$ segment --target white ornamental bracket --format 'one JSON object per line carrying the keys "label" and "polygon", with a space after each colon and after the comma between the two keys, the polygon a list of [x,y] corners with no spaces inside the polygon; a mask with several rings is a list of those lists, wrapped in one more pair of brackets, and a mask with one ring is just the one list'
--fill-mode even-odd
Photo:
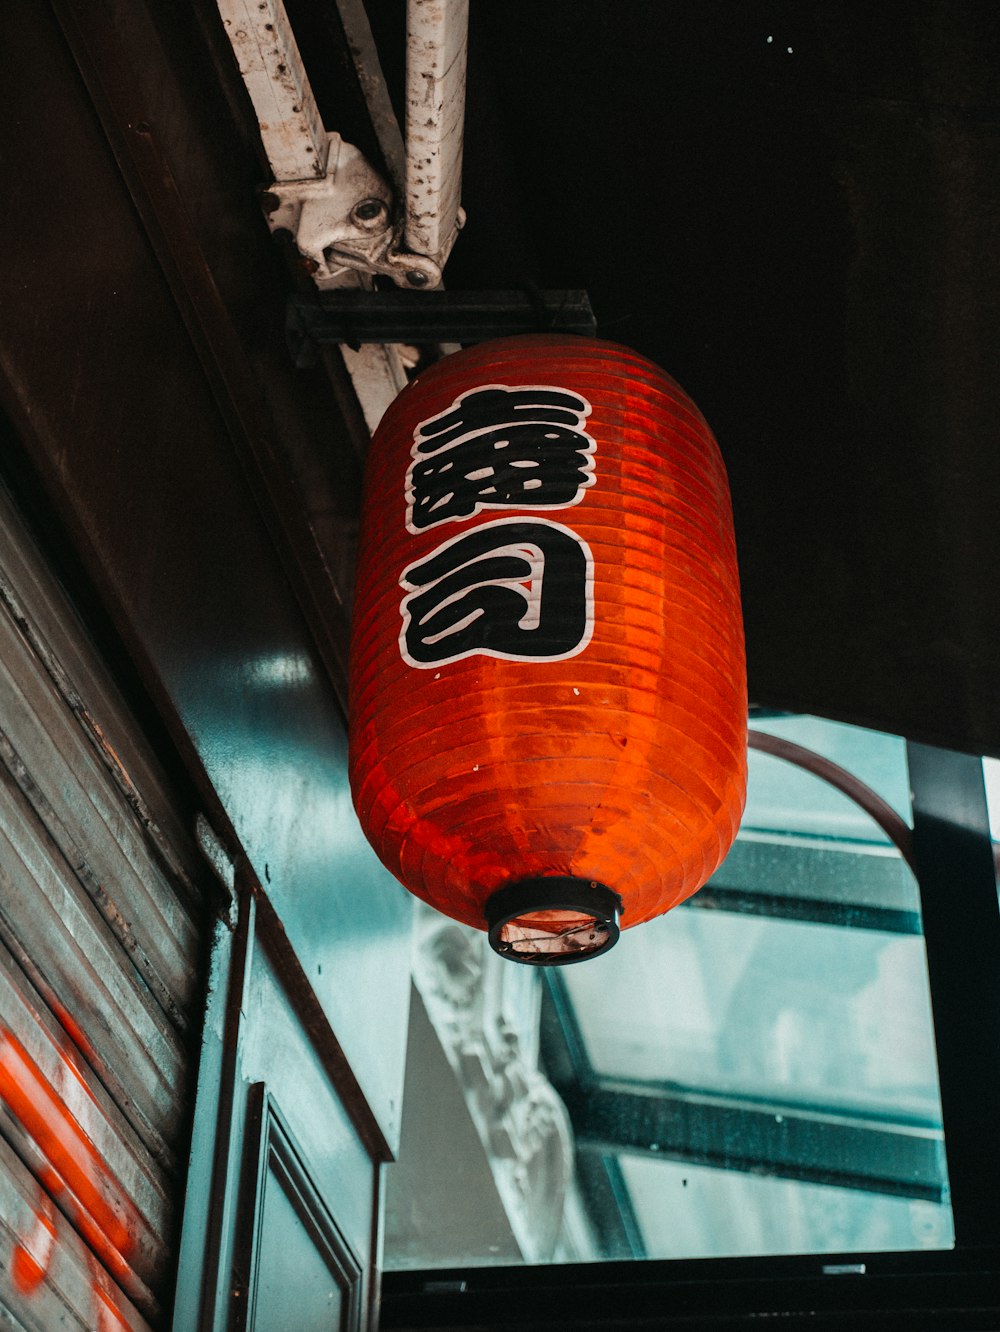
{"label": "white ornamental bracket", "polygon": [[428,906],[417,904],[414,939],[414,980],[459,1086],[489,1162],[497,1191],[524,1258],[530,1262],[551,1262],[562,1231],[564,1208],[573,1175],[574,1137],[565,1105],[538,1065],[542,978],[537,969],[511,967],[491,950],[485,934],[447,919]]}
{"label": "white ornamental bracket", "polygon": [[263,197],[270,227],[289,232],[307,261],[319,289],[370,287],[375,276],[387,276],[402,288],[429,290],[441,287],[441,271],[464,217],[460,204],[467,0],[408,0],[409,51],[407,73],[408,128],[412,140],[405,155],[382,78],[368,21],[359,0],[335,0],[361,79],[373,108],[381,150],[401,192],[405,176],[406,199],[395,197],[392,188],[355,147],[326,131],[282,0],[217,0],[222,21],[255,112],[275,181]]}
{"label": "white ornamental bracket", "polygon": [[428,290],[441,286],[441,268],[431,259],[402,249],[403,220],[398,214],[390,186],[354,146],[343,141],[338,134],[327,135],[326,171],[323,176],[275,182],[263,196],[271,231],[286,230],[293,236],[298,249],[308,262],[315,282],[321,290],[358,285],[358,275],[390,277],[399,287]]}

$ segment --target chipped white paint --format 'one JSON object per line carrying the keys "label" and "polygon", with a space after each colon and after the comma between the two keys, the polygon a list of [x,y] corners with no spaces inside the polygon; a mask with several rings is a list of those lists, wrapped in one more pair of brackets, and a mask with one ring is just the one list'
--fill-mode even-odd
{"label": "chipped white paint", "polygon": [[[400,286],[426,290],[441,286],[441,266],[424,252],[409,254],[403,250],[403,220],[391,187],[354,146],[324,129],[282,0],[217,0],[222,20],[257,115],[263,144],[275,178],[265,198],[270,227],[290,231],[321,289],[354,285],[354,273],[389,276]],[[355,30],[348,43],[359,62],[367,50],[376,59],[366,18],[347,5]],[[398,126],[394,138],[383,123],[381,137],[393,151],[394,167],[398,169]],[[368,70],[368,82],[382,85],[378,67]]]}
{"label": "chipped white paint", "polygon": [[[387,182],[354,146],[324,128],[282,0],[216,0],[222,20],[255,111],[274,182],[263,198],[270,228],[289,231],[309,265],[315,284],[322,290],[371,287],[374,274],[388,275],[400,286],[426,291],[441,286],[441,267],[463,218],[459,207],[467,0],[437,0],[433,6],[419,4],[408,71],[430,99],[421,112],[426,123],[413,135],[417,152],[432,165],[409,168],[407,175],[421,177],[420,194],[406,218],[420,216],[419,234],[428,243],[403,249],[404,220],[392,187],[403,186],[402,142],[382,75],[362,0],[335,0],[393,183]],[[391,401],[406,384],[412,348],[368,344],[355,351],[341,350],[369,429],[374,430]]]}
{"label": "chipped white paint", "polygon": [[276,181],[291,181],[326,175],[328,138],[319,115],[282,0],[216,0],[222,19],[257,116],[264,146]]}
{"label": "chipped white paint", "polygon": [[327,136],[327,169],[324,177],[276,181],[269,192],[272,207],[267,216],[271,230],[285,229],[294,236],[299,250],[314,266],[314,278],[321,289],[356,284],[343,278],[354,270],[378,271],[380,256],[393,244],[393,192],[357,148],[333,134]]}
{"label": "chipped white paint", "polygon": [[406,349],[398,345],[362,344],[356,351],[344,345],[341,352],[369,430],[373,434],[389,405],[407,384],[406,367]]}
{"label": "chipped white paint", "polygon": [[443,264],[465,219],[460,206],[465,101],[468,0],[407,0],[406,199],[405,243],[408,249]]}

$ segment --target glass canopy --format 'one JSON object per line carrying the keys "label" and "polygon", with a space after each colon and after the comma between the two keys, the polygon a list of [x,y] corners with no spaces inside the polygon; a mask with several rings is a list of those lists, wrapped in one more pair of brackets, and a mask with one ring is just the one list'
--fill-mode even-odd
{"label": "glass canopy", "polygon": [[[392,1269],[493,1263],[840,1253],[949,1247],[954,1243],[918,890],[905,857],[880,823],[830,782],[781,757],[751,749],[748,805],[739,837],[724,865],[690,902],[623,936],[613,952],[573,968],[519,977],[497,1031],[535,1063],[521,1081],[536,1077],[558,1093],[571,1165],[566,1176],[516,1136],[498,1147],[498,1125],[509,1130],[515,1089],[495,1100],[467,1072],[474,1055],[486,1079],[509,1079],[510,1064],[491,1064],[489,1023],[457,1039],[440,983],[417,984],[461,1095],[424,1075],[429,1058],[411,1061],[407,1084],[401,1161],[388,1172],[387,1268]],[[903,740],[810,717],[753,717],[751,726],[837,763],[896,812],[902,842],[911,811]],[[478,1168],[457,1159],[458,1128],[443,1128],[463,1098],[475,1131],[461,1140],[484,1155]],[[433,1218],[449,1212],[450,1243],[442,1249]],[[461,1178],[475,1180],[474,1197],[460,1195]],[[532,1231],[531,1208],[542,1219]]]}

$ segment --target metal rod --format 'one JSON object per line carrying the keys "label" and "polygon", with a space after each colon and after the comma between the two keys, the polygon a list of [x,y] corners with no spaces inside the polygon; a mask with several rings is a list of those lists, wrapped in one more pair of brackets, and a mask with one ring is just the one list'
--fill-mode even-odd
{"label": "metal rod", "polygon": [[642,1260],[647,1257],[641,1229],[617,1157],[587,1150],[576,1156],[577,1185],[593,1227],[599,1238],[599,1251],[604,1259]]}
{"label": "metal rod", "polygon": [[679,909],[708,909],[746,915],[908,935],[919,935],[923,932],[919,912],[869,904],[801,896],[778,891],[767,891],[709,883],[679,905]]}
{"label": "metal rod", "polygon": [[862,807],[896,846],[909,867],[916,873],[913,856],[913,832],[900,815],[871,788],[845,769],[828,759],[788,740],[765,732],[750,730],[748,734],[748,747],[775,756],[802,768],[828,782]]}

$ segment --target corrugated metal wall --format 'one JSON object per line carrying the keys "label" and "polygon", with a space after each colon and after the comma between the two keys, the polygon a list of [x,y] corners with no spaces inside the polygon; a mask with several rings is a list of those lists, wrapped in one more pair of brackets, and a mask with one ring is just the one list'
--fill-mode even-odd
{"label": "corrugated metal wall", "polygon": [[0,1325],[27,1329],[157,1327],[172,1285],[183,1186],[191,1064],[202,1001],[202,912],[192,878],[198,871],[195,853],[160,768],[81,627],[0,492]]}

